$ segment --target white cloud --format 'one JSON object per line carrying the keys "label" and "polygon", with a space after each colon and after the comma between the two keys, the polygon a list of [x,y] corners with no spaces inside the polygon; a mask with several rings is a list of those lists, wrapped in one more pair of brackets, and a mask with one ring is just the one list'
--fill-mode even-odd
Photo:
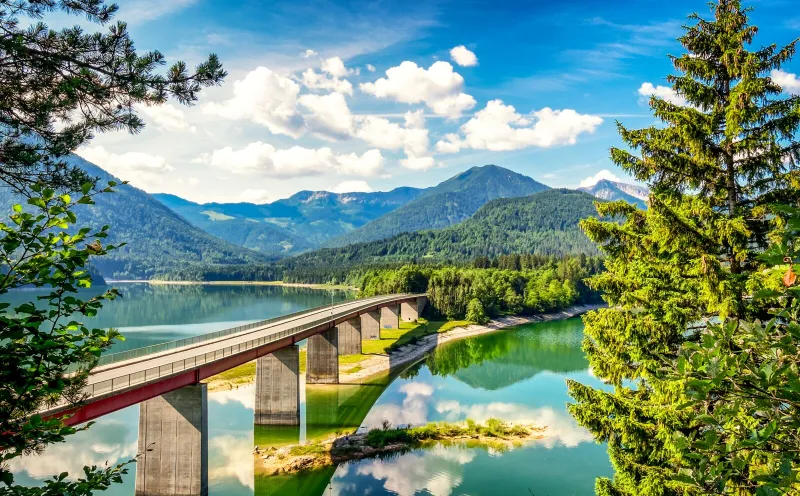
{"label": "white cloud", "polygon": [[211,438],[209,444],[212,451],[218,456],[213,466],[209,467],[209,478],[218,482],[228,478],[232,478],[238,481],[242,486],[254,489],[254,463],[242,463],[242,461],[253,457],[253,446],[252,437],[237,437],[227,434]]}
{"label": "white cloud", "polygon": [[380,427],[383,421],[387,421],[394,426],[421,425],[428,422],[428,406],[426,402],[432,395],[434,391],[432,385],[422,382],[410,382],[403,385],[399,391],[405,395],[402,404],[386,403],[373,407],[362,422],[367,429]]}
{"label": "white cloud", "polygon": [[370,476],[377,480],[384,481],[383,488],[386,492],[400,496],[411,496],[422,493],[438,496],[450,496],[463,482],[464,466],[473,461],[477,455],[476,450],[465,448],[461,446],[448,446],[437,445],[429,449],[418,452],[408,453],[392,459],[365,461],[357,465],[357,475]]}
{"label": "white cloud", "polygon": [[234,150],[231,146],[216,150],[210,154],[202,156],[197,159],[236,174],[263,174],[267,176],[284,178],[308,176],[329,173],[368,176],[378,175],[383,167],[383,158],[379,150],[370,150],[359,156],[354,153],[337,155],[328,147],[313,149],[296,146],[287,149],[279,150],[270,144],[259,142],[250,143],[242,149]]}
{"label": "white cloud", "polygon": [[370,116],[364,117],[359,124],[356,132],[356,136],[373,146],[395,151],[403,149],[407,157],[401,161],[401,165],[410,169],[426,169],[432,167],[435,163],[429,150],[429,132],[425,125],[425,121],[422,110],[412,112],[406,112],[404,126],[382,117]]}
{"label": "white cloud", "polygon": [[417,66],[414,62],[404,61],[400,65],[386,70],[386,78],[381,78],[372,83],[364,83],[360,85],[361,91],[379,98],[388,98],[404,103],[413,104],[423,102],[438,115],[454,118],[460,117],[463,112],[472,108],[476,102],[473,97],[463,92],[464,81],[463,77],[454,72],[451,64],[443,61],[437,61],[427,69]]}
{"label": "white cloud", "polygon": [[660,85],[656,86],[648,82],[644,82],[638,90],[638,94],[643,97],[648,99],[652,96],[655,96],[676,105],[683,106],[687,106],[689,105],[686,99],[682,96],[676,93],[674,89],[670,87]]}
{"label": "white cloud", "polygon": [[461,147],[460,137],[454,133],[449,133],[444,136],[444,138],[437,143],[435,148],[437,152],[447,154],[456,153],[460,151]]}
{"label": "white cloud", "polygon": [[319,54],[315,51],[310,49],[308,49],[306,50],[300,54],[301,56],[302,57],[307,59],[315,56]]}
{"label": "white cloud", "polygon": [[373,149],[367,151],[360,156],[354,153],[338,155],[335,158],[339,174],[361,176],[377,176],[383,169],[384,158],[379,150]]}
{"label": "white cloud", "polygon": [[554,110],[546,107],[540,110],[532,112],[528,118],[518,114],[513,106],[504,104],[501,100],[492,100],[459,129],[461,136],[450,134],[446,135],[444,140],[437,142],[436,149],[441,153],[456,153],[462,148],[496,151],[504,151],[515,150],[531,146],[545,148],[554,146],[575,144],[579,135],[585,133],[592,134],[604,120],[598,116],[578,113],[572,109]]}
{"label": "white cloud", "polygon": [[305,86],[310,89],[323,89],[353,95],[353,86],[349,81],[343,78],[349,75],[356,74],[357,71],[346,68],[341,58],[337,57],[332,57],[321,62],[321,72],[317,72],[310,68],[303,72],[302,77],[302,81]]}
{"label": "white cloud", "polygon": [[145,105],[137,106],[137,111],[146,116],[159,130],[170,132],[179,132],[188,131],[194,133],[196,132],[196,128],[187,122],[183,110],[169,103],[149,106]]}
{"label": "white cloud", "polygon": [[484,422],[491,418],[500,418],[507,422],[518,424],[527,424],[545,427],[544,438],[536,442],[548,448],[560,445],[571,447],[595,441],[589,431],[578,425],[572,417],[563,410],[556,410],[549,406],[537,408],[522,404],[496,402],[481,404],[462,404],[457,401],[450,400],[437,403],[436,410],[445,415],[447,421],[453,422],[471,419],[480,423]]}
{"label": "white cloud", "polygon": [[328,77],[324,74],[318,73],[313,69],[310,68],[302,73],[302,81],[305,86],[310,89],[320,89],[329,90],[350,95],[353,95],[353,85],[347,80],[334,77]]}
{"label": "white cloud", "polygon": [[261,66],[248,73],[245,78],[234,83],[233,97],[221,103],[209,103],[203,106],[203,111],[209,114],[235,120],[246,119],[265,126],[274,134],[282,134],[297,138],[304,133],[304,124],[302,116],[297,112],[297,100],[300,89],[300,85],[288,78],[280,75],[265,67]]}
{"label": "white cloud", "polygon": [[344,63],[340,57],[332,57],[322,61],[321,66],[322,72],[326,73],[336,78],[340,78],[357,73],[356,71],[345,67]]}
{"label": "white cloud", "polygon": [[307,127],[316,134],[327,139],[338,139],[352,136],[354,122],[344,96],[340,93],[335,92],[325,95],[316,95],[310,94],[302,95],[299,99],[300,104],[311,112],[306,118]]}
{"label": "white cloud", "polygon": [[173,0],[169,1],[157,0],[134,0],[124,3],[120,6],[119,19],[124,19],[127,23],[132,24],[153,20],[158,18],[181,10],[195,3],[198,0]]}
{"label": "white cloud", "polygon": [[165,158],[159,155],[152,155],[141,152],[129,152],[122,154],[111,153],[101,146],[78,148],[75,153],[90,162],[94,163],[113,175],[137,187],[150,191],[161,187],[166,182],[164,176],[175,169],[168,164]]}
{"label": "white cloud", "polygon": [[450,50],[450,55],[452,60],[457,64],[461,66],[474,66],[478,64],[478,60],[475,54],[464,46],[460,45],[455,47]]}
{"label": "white cloud", "polygon": [[365,68],[366,66],[367,71],[371,72],[375,72],[376,70],[375,66],[371,64],[366,64]]}
{"label": "white cloud", "polygon": [[774,69],[770,75],[771,79],[777,84],[782,87],[784,91],[796,95],[800,95],[800,78],[795,74],[786,72],[779,69]]}
{"label": "white cloud", "polygon": [[371,186],[365,181],[357,180],[351,180],[342,182],[333,188],[331,191],[335,193],[341,193],[364,192],[372,192],[373,190]]}
{"label": "white cloud", "polygon": [[606,169],[603,169],[596,174],[592,176],[586,178],[580,182],[579,187],[589,187],[594,185],[601,180],[608,180],[616,182],[621,182],[621,179],[610,171]]}
{"label": "white cloud", "polygon": [[264,189],[246,189],[239,194],[239,201],[243,202],[261,204],[269,203],[272,199],[272,197],[268,191]]}
{"label": "white cloud", "polygon": [[12,459],[7,464],[14,473],[26,473],[30,478],[42,480],[62,471],[69,472],[69,481],[83,475],[83,466],[102,466],[107,463],[111,465],[130,460],[137,455],[138,446],[136,430],[118,420],[100,418],[90,431],[79,432],[69,438],[69,442],[53,444],[41,454],[24,456]]}

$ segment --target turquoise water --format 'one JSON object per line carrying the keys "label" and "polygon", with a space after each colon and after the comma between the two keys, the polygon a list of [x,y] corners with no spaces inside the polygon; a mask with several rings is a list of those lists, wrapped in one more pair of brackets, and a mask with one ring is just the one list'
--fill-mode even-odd
{"label": "turquoise water", "polygon": [[[612,474],[605,447],[596,443],[565,411],[567,377],[597,386],[601,383],[591,375],[580,348],[582,324],[578,318],[565,321],[535,324],[446,345],[398,377],[382,377],[368,384],[301,387],[301,426],[290,428],[253,427],[253,386],[208,394],[208,442],[209,492],[213,495],[413,495],[590,495],[596,476]],[[436,420],[486,419],[491,417],[546,426],[545,438],[509,452],[454,446],[417,450],[379,460],[354,461],[324,470],[292,476],[269,477],[259,473],[259,461],[253,457],[254,445],[284,444],[328,437],[334,433],[376,426],[387,420],[394,425],[419,424]],[[99,316],[97,325],[116,325],[129,335],[135,331],[138,342],[150,344],[161,339],[204,329],[211,331],[233,324],[271,317],[270,312],[286,313],[330,302],[330,292],[264,287],[175,286],[167,287],[126,287],[127,296]],[[12,461],[18,482],[33,484],[44,477],[65,470],[77,475],[85,464],[117,463],[136,456],[139,409],[136,405],[99,419],[90,431],[77,434],[66,443],[49,448],[43,455]],[[136,467],[134,463],[122,483],[105,494],[133,495]]]}

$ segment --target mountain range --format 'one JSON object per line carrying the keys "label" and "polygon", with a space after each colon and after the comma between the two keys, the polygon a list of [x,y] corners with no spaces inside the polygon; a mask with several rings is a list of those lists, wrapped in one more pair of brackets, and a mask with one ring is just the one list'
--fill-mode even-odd
{"label": "mountain range", "polygon": [[647,209],[647,201],[649,194],[649,189],[646,187],[603,179],[593,185],[585,187],[578,188],[578,190],[586,192],[598,198],[611,201],[622,200],[635,205],[640,208]]}
{"label": "mountain range", "polygon": [[[479,255],[494,255],[514,252],[547,254],[596,253],[595,248],[577,228],[578,219],[595,214],[592,202],[597,198],[612,200],[621,199],[645,207],[646,188],[605,180],[581,190],[553,190],[531,178],[495,165],[472,168],[430,188],[400,187],[387,192],[353,193],[334,193],[323,191],[301,191],[290,197],[267,204],[239,203],[195,203],[170,194],[150,194],[129,185],[119,185],[115,193],[99,195],[95,206],[77,206],[78,226],[110,226],[109,243],[126,245],[93,262],[104,277],[112,279],[274,279],[283,269],[305,263],[314,264],[346,260],[365,263],[413,260],[463,260]],[[69,160],[104,182],[118,179],[77,156]],[[21,201],[8,188],[0,188],[0,204],[10,206]],[[287,262],[275,263],[285,257]]]}
{"label": "mountain range", "polygon": [[283,260],[279,264],[291,271],[307,271],[315,268],[427,261],[438,262],[467,261],[479,256],[494,256],[515,253],[523,253],[553,256],[581,254],[598,255],[597,248],[578,227],[580,220],[597,214],[594,203],[598,199],[585,192],[566,189],[549,189],[528,196],[512,198],[500,198],[487,202],[471,217],[457,224],[443,228],[402,233],[389,238],[332,248],[323,248]]}
{"label": "mountain range", "polygon": [[[105,225],[110,225],[109,234],[103,244],[127,244],[102,257],[93,259],[93,263],[103,276],[113,279],[145,279],[163,276],[180,269],[195,267],[205,273],[211,270],[226,272],[232,267],[260,264],[270,261],[269,257],[215,237],[192,224],[145,192],[129,185],[120,184],[113,193],[101,194],[95,197],[96,205],[78,205],[75,209],[78,221],[76,227],[89,226],[95,228]],[[99,179],[103,185],[112,180],[122,182],[93,164],[73,155],[68,160]],[[0,205],[6,205],[8,209],[15,203],[26,203],[8,187],[1,187],[0,192]]]}
{"label": "mountain range", "polygon": [[188,220],[192,224],[213,235],[238,245],[267,254],[285,256],[316,248],[332,239],[349,232],[418,198],[426,190],[412,187],[402,187],[386,192],[364,193],[360,192],[338,194],[325,191],[301,191],[288,198],[265,204],[241,203],[214,203],[198,204],[170,194],[156,194],[152,196]]}
{"label": "mountain range", "polygon": [[548,187],[526,176],[495,165],[488,165],[481,167],[473,167],[423,192],[419,197],[388,214],[382,216],[363,226],[328,243],[332,247],[383,239],[406,232],[447,227],[467,219],[488,201],[499,198],[522,197],[548,189]]}

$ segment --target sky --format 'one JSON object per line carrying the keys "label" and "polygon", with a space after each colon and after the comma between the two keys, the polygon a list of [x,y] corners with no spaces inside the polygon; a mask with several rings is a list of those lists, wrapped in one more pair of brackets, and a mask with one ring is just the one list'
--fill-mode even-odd
{"label": "sky", "polygon": [[[677,38],[692,11],[711,16],[704,0],[650,1],[567,0],[553,1],[389,1],[321,1],[121,0],[117,19],[127,22],[138,50],[160,50],[169,62],[185,60],[191,67],[216,52],[229,74],[222,86],[203,90],[196,105],[185,107],[172,100],[163,106],[139,108],[147,127],[135,136],[122,131],[102,134],[75,152],[144,191],[170,193],[198,202],[271,202],[302,190],[355,191],[387,191],[400,186],[429,187],[473,166],[496,163],[554,187],[577,187],[604,178],[634,182],[609,160],[608,147],[621,145],[615,122],[635,128],[654,124],[647,102],[651,94],[681,102],[664,78],[675,71],[667,55],[683,53]],[[800,13],[790,0],[744,2],[755,8],[750,20],[761,29],[754,45],[785,44],[800,35]],[[800,59],[788,63],[775,78],[787,92],[800,93]],[[76,23],[89,28],[85,20],[58,15],[53,25]]]}

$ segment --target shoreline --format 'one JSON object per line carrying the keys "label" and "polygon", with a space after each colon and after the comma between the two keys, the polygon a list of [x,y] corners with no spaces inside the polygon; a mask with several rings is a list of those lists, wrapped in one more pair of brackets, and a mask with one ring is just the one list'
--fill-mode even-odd
{"label": "shoreline", "polygon": [[340,374],[340,383],[357,383],[383,373],[389,372],[400,367],[406,366],[423,359],[425,355],[440,345],[453,341],[497,332],[507,328],[526,324],[559,320],[575,317],[592,310],[604,307],[604,304],[593,304],[589,305],[576,305],[559,312],[529,316],[510,316],[494,319],[484,325],[473,324],[463,327],[457,327],[440,334],[433,334],[422,337],[415,343],[406,345],[387,355],[375,355],[359,363],[361,367],[358,371],[348,374]]}
{"label": "shoreline", "polygon": [[287,283],[280,281],[181,281],[159,280],[118,280],[106,279],[106,284],[123,283],[144,283],[154,285],[198,285],[221,286],[241,285],[242,286],[275,286],[327,290],[335,290],[358,291],[356,287],[344,285],[317,284],[309,283]]}

